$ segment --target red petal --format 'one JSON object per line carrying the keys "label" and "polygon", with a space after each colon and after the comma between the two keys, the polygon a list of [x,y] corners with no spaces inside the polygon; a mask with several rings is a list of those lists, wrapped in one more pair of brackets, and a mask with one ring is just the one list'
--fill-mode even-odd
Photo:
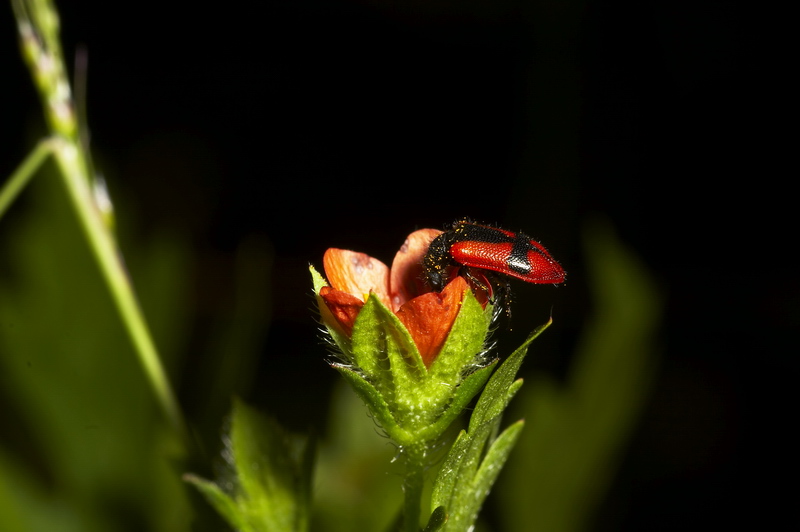
{"label": "red petal", "polygon": [[435,229],[421,229],[410,234],[401,248],[394,257],[390,275],[390,293],[392,305],[392,309],[396,312],[403,304],[412,299],[431,290],[426,282],[422,264],[422,260],[432,240],[443,232]]}
{"label": "red petal", "polygon": [[408,330],[415,342],[425,365],[429,367],[436,358],[452,327],[454,321],[461,307],[464,292],[470,288],[462,277],[457,277],[440,292],[429,292],[410,300],[401,307],[396,314]]}
{"label": "red petal", "polygon": [[[325,286],[318,291],[320,296],[326,304],[326,309],[330,311],[330,316],[335,319],[335,326],[337,323],[344,334],[351,336],[354,323],[357,316],[364,304],[362,300],[348,293]],[[324,316],[324,309],[320,309],[323,314],[322,318],[327,324],[332,324],[328,316]]]}
{"label": "red petal", "polygon": [[382,262],[365,254],[342,249],[330,248],[324,254],[323,263],[327,278],[333,288],[348,293],[365,301],[370,292],[375,293],[385,305],[390,306],[389,293],[389,268]]}

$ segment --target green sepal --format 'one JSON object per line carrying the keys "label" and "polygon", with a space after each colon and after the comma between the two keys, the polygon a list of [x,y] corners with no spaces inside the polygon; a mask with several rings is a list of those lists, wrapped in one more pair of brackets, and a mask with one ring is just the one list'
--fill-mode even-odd
{"label": "green sepal", "polygon": [[466,290],[461,304],[461,308],[452,326],[447,338],[429,371],[432,381],[456,384],[465,372],[464,369],[481,361],[476,359],[483,352],[491,321],[491,310],[486,311],[477,300],[471,290]]}
{"label": "green sepal", "polygon": [[311,264],[309,268],[312,278],[313,287],[319,313],[320,313],[320,321],[327,331],[330,336],[330,338],[338,349],[345,360],[352,361],[353,357],[350,339],[337,328],[331,325],[336,321],[319,294],[321,288],[328,285],[325,279],[315,269]]}
{"label": "green sepal", "polygon": [[433,425],[430,425],[419,433],[419,437],[428,441],[432,441],[445,432],[450,425],[462,412],[474,397],[481,390],[491,374],[498,360],[494,359],[488,365],[481,368],[466,377],[456,389],[456,392],[451,402],[446,409]]}
{"label": "green sepal", "polygon": [[379,298],[371,293],[356,318],[352,333],[351,340],[355,364],[370,378],[375,379],[376,387],[385,392],[391,387],[397,388],[398,394],[402,388],[414,389],[427,372],[418,350],[409,332],[395,314],[381,302]]}
{"label": "green sepal", "polygon": [[378,391],[357,371],[347,366],[339,364],[331,364],[347,381],[357,394],[368,407],[375,419],[391,438],[401,445],[406,445],[416,441],[432,441],[441,436],[482,388],[490,376],[498,360],[496,359],[466,377],[457,388],[452,400],[444,412],[437,418],[436,422],[413,433],[398,425],[389,406]]}
{"label": "green sepal", "polygon": [[367,405],[375,420],[388,435],[400,445],[410,444],[413,440],[412,435],[398,425],[393,415],[389,406],[375,387],[371,384],[359,373],[351,368],[338,364],[331,364],[345,379],[362,401]]}
{"label": "green sepal", "polygon": [[433,441],[443,434],[447,428],[485,384],[493,369],[495,361],[485,366],[484,346],[491,321],[491,309],[487,312],[476,299],[471,290],[465,290],[459,312],[441,349],[422,382],[418,382],[403,398],[417,421],[416,429],[419,439]]}
{"label": "green sepal", "polygon": [[309,265],[309,269],[312,277],[313,288],[315,294],[318,294],[321,288],[328,285],[327,281],[326,281],[322,275],[317,272],[313,265]]}
{"label": "green sepal", "polygon": [[233,491],[229,493],[215,484],[192,475],[184,476],[186,480],[196,486],[226,521],[236,529],[246,532],[284,532],[305,531],[309,529],[312,472],[314,459],[314,447],[307,438],[294,437],[285,432],[275,421],[262,415],[236,399],[234,403],[226,456],[230,461],[235,477]]}

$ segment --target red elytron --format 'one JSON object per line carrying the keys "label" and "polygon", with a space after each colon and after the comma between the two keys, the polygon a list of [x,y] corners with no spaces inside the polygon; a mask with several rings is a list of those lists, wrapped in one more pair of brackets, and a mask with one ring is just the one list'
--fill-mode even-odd
{"label": "red elytron", "polygon": [[540,243],[521,233],[517,233],[490,226],[477,224],[467,219],[454,222],[450,229],[437,236],[432,242],[423,260],[423,266],[428,281],[435,291],[441,291],[447,282],[453,267],[459,268],[469,278],[482,284],[470,269],[488,270],[520,279],[527,282],[542,284],[555,284],[564,282],[566,274],[561,266]]}

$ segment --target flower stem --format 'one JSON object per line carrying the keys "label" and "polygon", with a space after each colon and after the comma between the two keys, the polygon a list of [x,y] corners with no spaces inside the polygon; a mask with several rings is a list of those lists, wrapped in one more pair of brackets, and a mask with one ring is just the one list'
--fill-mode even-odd
{"label": "flower stem", "polygon": [[427,446],[423,443],[415,443],[404,448],[404,452],[406,461],[406,472],[403,485],[404,493],[404,526],[403,530],[406,532],[419,532],[420,528],[421,504],[424,482],[425,462]]}
{"label": "flower stem", "polygon": [[86,185],[85,176],[75,162],[79,146],[65,141],[56,149],[54,154],[71,202],[95,260],[100,270],[122,323],[133,345],[136,354],[159,404],[172,428],[182,437],[186,437],[186,429],[180,409],[146,322],[138,303],[130,280],[120,260],[120,255],[112,234],[104,224],[103,219],[91,200],[91,191]]}

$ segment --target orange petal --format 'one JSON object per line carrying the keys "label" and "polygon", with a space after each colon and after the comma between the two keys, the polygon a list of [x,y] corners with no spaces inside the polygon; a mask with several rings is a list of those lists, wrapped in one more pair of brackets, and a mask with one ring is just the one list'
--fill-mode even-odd
{"label": "orange petal", "polygon": [[426,367],[430,367],[438,354],[450,331],[453,323],[460,309],[464,292],[470,288],[462,277],[457,277],[440,292],[429,292],[410,300],[402,306],[396,314],[408,330],[415,342]]}
{"label": "orange petal", "polygon": [[370,292],[374,292],[385,305],[389,306],[389,268],[382,262],[365,254],[342,249],[330,248],[324,254],[323,263],[327,278],[333,288],[353,295],[365,301]]}
{"label": "orange petal", "polygon": [[[348,293],[325,286],[320,289],[319,294],[325,303],[326,307],[343,333],[349,337],[352,335],[352,331],[355,320],[364,304],[362,300]],[[331,322],[324,313],[324,309],[320,309],[323,314],[322,318],[326,323],[331,324]]]}
{"label": "orange petal", "polygon": [[421,229],[410,234],[401,248],[395,256],[392,264],[390,276],[390,293],[392,305],[392,309],[396,312],[403,304],[412,299],[431,290],[426,282],[422,264],[422,260],[432,240],[443,232],[435,229]]}

